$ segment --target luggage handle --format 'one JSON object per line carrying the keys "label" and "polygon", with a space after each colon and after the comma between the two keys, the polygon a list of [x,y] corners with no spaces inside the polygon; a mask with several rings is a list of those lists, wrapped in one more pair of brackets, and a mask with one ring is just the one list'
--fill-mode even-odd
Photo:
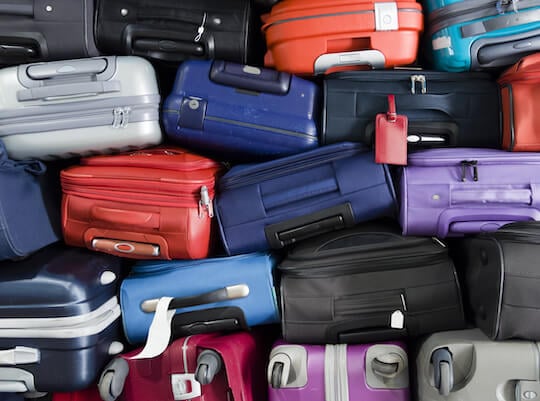
{"label": "luggage handle", "polygon": [[433,379],[435,388],[437,389],[442,396],[447,397],[450,393],[454,385],[453,364],[453,357],[450,351],[446,348],[440,348],[433,352],[430,361],[433,366]]}
{"label": "luggage handle", "polygon": [[464,188],[462,189],[455,189],[450,192],[451,199],[450,201],[451,205],[476,204],[493,204],[516,205],[531,205],[533,201],[533,195],[530,188],[516,189],[473,189]]}
{"label": "luggage handle", "polygon": [[150,52],[157,52],[164,55],[169,54],[181,54],[185,53],[201,57],[205,55],[205,47],[200,43],[168,39],[136,38],[132,43],[133,48],[135,51]]}
{"label": "luggage handle", "polygon": [[0,0],[0,14],[5,15],[21,16],[34,17],[34,0]]}
{"label": "luggage handle", "polygon": [[470,232],[494,231],[501,226],[510,222],[533,220],[540,220],[540,214],[538,210],[530,208],[511,209],[507,207],[491,208],[486,209],[470,208],[453,208],[445,210],[439,217],[438,229],[436,235],[439,238],[444,238],[451,234],[460,234],[462,232],[452,231],[452,228],[462,227],[463,228],[480,226],[479,230],[467,230]]}
{"label": "luggage handle", "polygon": [[[229,286],[202,294],[191,296],[173,298],[169,305],[169,309],[177,309],[206,304],[222,302],[247,297],[250,291],[248,284],[238,284]],[[155,312],[159,299],[149,299],[141,302],[141,309],[147,313]]]}
{"label": "luggage handle", "polygon": [[244,89],[252,91],[284,95],[288,93],[291,79],[291,75],[287,73],[278,71],[271,69],[258,67],[223,61],[214,61],[211,68],[210,75],[210,79],[216,83],[234,87],[240,89]]}
{"label": "luggage handle", "polygon": [[[438,147],[443,146],[453,146],[457,143],[457,139],[459,132],[459,128],[457,124],[453,122],[447,122],[443,121],[439,122],[433,121],[410,121],[409,119],[407,140],[408,144],[416,146],[430,146],[430,145]],[[370,138],[372,142],[375,135],[375,126],[374,122],[370,122],[366,127],[366,138]]]}
{"label": "luggage handle", "polygon": [[329,68],[340,66],[369,65],[373,69],[383,69],[385,65],[385,57],[383,53],[377,50],[363,50],[361,51],[354,51],[348,52],[323,54],[316,59],[314,65],[314,74],[316,75],[325,73]]}
{"label": "luggage handle", "polygon": [[477,58],[480,64],[483,65],[489,64],[498,60],[507,58],[512,56],[516,58],[526,56],[526,55],[540,51],[540,34],[531,38],[512,41],[504,43],[493,44],[484,46],[479,49],[477,54]]}
{"label": "luggage handle", "polygon": [[82,75],[87,75],[94,76],[104,72],[108,67],[108,61],[104,58],[96,58],[94,59],[88,59],[64,61],[50,62],[30,65],[26,67],[26,73],[28,77],[34,80],[41,80],[58,78],[67,76]]}
{"label": "luggage handle", "polygon": [[12,366],[15,365],[32,364],[39,363],[41,358],[40,351],[35,348],[26,347],[22,346],[17,346],[13,348],[5,350],[0,350],[0,366],[8,365]]}
{"label": "luggage handle", "polygon": [[0,43],[0,57],[4,57],[23,58],[29,59],[37,56],[38,54],[35,48],[28,46]]}
{"label": "luggage handle", "polygon": [[68,97],[91,96],[95,96],[101,94],[113,92],[119,92],[121,89],[121,85],[120,81],[115,80],[111,81],[97,81],[91,82],[39,87],[21,90],[17,92],[17,97],[19,101],[44,100],[54,100],[57,98]]}
{"label": "luggage handle", "polygon": [[281,222],[269,225],[265,227],[265,234],[267,241],[271,248],[279,249],[303,239],[311,237],[328,232],[348,227],[355,225],[354,214],[351,205],[347,203],[319,211],[308,215],[302,216]]}

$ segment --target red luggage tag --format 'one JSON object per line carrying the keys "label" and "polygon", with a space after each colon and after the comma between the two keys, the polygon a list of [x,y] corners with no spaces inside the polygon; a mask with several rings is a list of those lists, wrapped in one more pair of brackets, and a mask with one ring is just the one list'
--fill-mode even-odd
{"label": "red luggage tag", "polygon": [[407,165],[407,138],[408,120],[407,116],[401,115],[397,115],[394,95],[388,95],[388,100],[389,108],[386,114],[381,113],[376,115],[375,130],[375,162],[383,164],[403,165]]}

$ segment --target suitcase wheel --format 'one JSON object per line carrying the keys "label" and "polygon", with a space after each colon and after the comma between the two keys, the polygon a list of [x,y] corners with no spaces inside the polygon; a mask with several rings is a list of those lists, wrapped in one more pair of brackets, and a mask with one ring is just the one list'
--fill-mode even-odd
{"label": "suitcase wheel", "polygon": [[126,378],[129,372],[129,365],[123,358],[115,358],[105,368],[99,380],[98,387],[101,398],[105,401],[115,401],[120,395],[122,393]]}
{"label": "suitcase wheel", "polygon": [[453,366],[453,357],[450,351],[446,348],[440,348],[432,353],[431,360],[433,367],[433,379],[434,385],[438,390],[439,394],[445,397],[449,395],[454,385]]}
{"label": "suitcase wheel", "polygon": [[451,388],[451,381],[450,366],[449,364],[445,362],[441,362],[439,366],[440,371],[440,375],[439,392],[442,395],[446,397],[450,394]]}
{"label": "suitcase wheel", "polygon": [[375,373],[381,376],[388,377],[393,377],[398,373],[400,366],[399,362],[386,362],[376,358],[372,360],[372,368]]}
{"label": "suitcase wheel", "polygon": [[212,350],[205,350],[197,357],[197,368],[195,374],[195,378],[199,383],[203,385],[211,383],[216,374],[218,374],[222,366],[222,361],[218,353]]}
{"label": "suitcase wheel", "polygon": [[281,362],[277,362],[273,364],[271,378],[271,383],[270,383],[272,388],[280,388],[281,386],[284,364]]}

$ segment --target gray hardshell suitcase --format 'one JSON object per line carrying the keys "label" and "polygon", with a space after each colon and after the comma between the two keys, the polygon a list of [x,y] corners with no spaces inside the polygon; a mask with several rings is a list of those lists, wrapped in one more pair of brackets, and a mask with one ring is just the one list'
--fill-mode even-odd
{"label": "gray hardshell suitcase", "polygon": [[28,396],[41,392],[68,392],[81,390],[95,383],[102,369],[112,357],[123,350],[120,312],[120,308],[116,294],[121,277],[121,259],[113,256],[55,244],[41,250],[21,261],[0,263],[0,401],[5,393],[23,393]]}
{"label": "gray hardshell suitcase", "polygon": [[91,57],[99,55],[94,38],[94,0],[0,0],[0,65],[14,65],[39,61],[67,59],[85,57]]}
{"label": "gray hardshell suitcase", "polygon": [[493,341],[488,338],[478,329],[441,332],[431,335],[420,347],[416,361],[417,391],[417,401],[526,401],[537,400],[540,396],[540,353],[538,343],[527,341]]}
{"label": "gray hardshell suitcase", "polygon": [[159,120],[159,108],[160,98],[155,70],[149,62],[140,57],[130,56],[118,57],[112,56],[19,65],[0,70],[0,87],[2,91],[0,98],[0,137],[3,141],[10,157],[17,160],[30,158],[48,160],[119,152],[148,147],[161,143],[162,136]]}

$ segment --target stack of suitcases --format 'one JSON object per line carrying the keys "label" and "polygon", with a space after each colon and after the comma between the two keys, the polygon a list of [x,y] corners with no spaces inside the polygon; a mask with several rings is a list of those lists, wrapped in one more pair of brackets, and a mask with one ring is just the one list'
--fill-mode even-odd
{"label": "stack of suitcases", "polygon": [[0,0],[0,401],[165,401],[188,400],[213,401],[540,401],[540,75],[540,0]]}

